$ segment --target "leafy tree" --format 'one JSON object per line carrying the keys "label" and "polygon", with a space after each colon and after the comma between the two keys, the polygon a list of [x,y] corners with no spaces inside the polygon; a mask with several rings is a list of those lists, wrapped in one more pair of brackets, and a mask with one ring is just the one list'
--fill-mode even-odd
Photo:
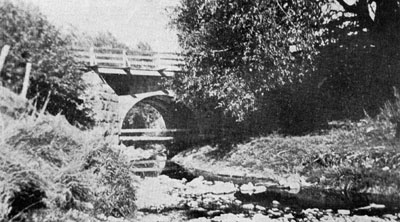
{"label": "leafy tree", "polygon": [[52,114],[63,113],[71,123],[78,123],[82,125],[91,125],[91,119],[87,114],[87,110],[81,108],[82,101],[79,97],[85,87],[81,79],[82,72],[79,69],[79,65],[69,53],[71,39],[68,36],[64,35],[47,20],[37,9],[30,6],[20,4],[16,4],[6,0],[0,2],[0,46],[7,44],[11,46],[10,54],[8,55],[6,63],[1,73],[1,81],[3,85],[17,92],[21,90],[24,73],[25,63],[32,62],[32,69],[30,79],[30,85],[27,97],[30,99],[35,99],[38,107],[42,107],[49,96],[49,102],[46,110]]}
{"label": "leafy tree", "polygon": [[171,86],[178,92],[178,97],[200,113],[206,113],[211,108],[216,115],[216,120],[220,120],[220,111],[240,119],[250,113],[250,119],[244,124],[265,132],[267,125],[278,125],[278,128],[287,128],[289,133],[301,133],[319,126],[326,120],[351,118],[356,119],[364,117],[364,113],[377,114],[384,101],[392,95],[392,86],[399,86],[400,56],[400,37],[399,2],[395,0],[358,0],[354,1],[334,0],[321,1],[267,0],[254,1],[238,0],[221,1],[215,0],[201,0],[193,1],[183,0],[181,5],[176,9],[173,24],[178,31],[181,45],[189,55],[187,61],[188,74],[179,74]]}
{"label": "leafy tree", "polygon": [[260,97],[276,87],[299,81],[312,70],[312,60],[316,51],[314,46],[317,39],[315,32],[323,20],[323,14],[321,10],[322,1],[270,0],[231,0],[227,1],[215,0],[182,0],[180,6],[176,8],[172,24],[178,30],[179,42],[187,54],[188,74],[180,74],[171,85],[177,92],[180,99],[191,105],[195,109],[200,109],[205,104],[218,108],[226,114],[242,121],[246,114],[257,108],[255,102]]}
{"label": "leafy tree", "polygon": [[140,42],[135,46],[130,46],[120,41],[115,35],[110,32],[99,32],[95,35],[91,35],[77,31],[74,31],[71,36],[73,40],[73,44],[76,46],[87,48],[91,47],[111,49],[124,49],[128,51],[151,52],[152,52],[151,46],[146,42]]}
{"label": "leafy tree", "polygon": [[149,43],[140,41],[137,45],[136,47],[138,51],[146,52],[150,52],[153,51],[152,48]]}
{"label": "leafy tree", "polygon": [[131,48],[127,45],[121,42],[110,32],[99,32],[95,35],[89,35],[86,33],[82,33],[78,31],[76,31],[74,35],[73,42],[75,46],[88,47],[108,48],[113,49],[129,49]]}

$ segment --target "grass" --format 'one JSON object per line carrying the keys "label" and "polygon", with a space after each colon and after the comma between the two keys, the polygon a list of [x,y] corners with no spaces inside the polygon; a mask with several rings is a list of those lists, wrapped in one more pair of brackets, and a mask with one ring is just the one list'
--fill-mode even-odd
{"label": "grass", "polygon": [[[397,194],[400,190],[400,143],[396,135],[396,121],[392,121],[399,110],[387,105],[391,108],[390,112],[384,108],[381,114],[374,118],[368,117],[357,122],[331,122],[331,129],[304,136],[290,136],[272,135],[265,137],[253,138],[248,142],[236,145],[222,156],[212,154],[219,153],[214,150],[205,153],[204,149],[192,150],[179,155],[176,160],[184,163],[184,159],[190,159],[192,166],[208,166],[210,171],[217,173],[224,167],[235,169],[240,168],[247,172],[270,177],[272,171],[274,175],[286,177],[294,174],[306,177],[307,181],[319,187],[352,191],[386,194]],[[209,163],[219,167],[212,168]]]}
{"label": "grass", "polygon": [[326,187],[350,190],[354,189],[359,191],[365,189],[369,191],[374,187],[385,186],[393,186],[400,189],[400,154],[395,141],[384,143],[372,143],[365,140],[360,144],[357,138],[361,128],[351,130],[333,130],[323,135],[315,135],[300,137],[284,137],[276,135],[265,138],[261,138],[255,139],[248,143],[240,145],[225,158],[233,167],[237,165],[255,170],[272,169],[279,174],[299,174],[307,177],[309,181]]}
{"label": "grass", "polygon": [[[14,108],[12,104],[24,107],[25,102],[17,103],[12,102],[2,105],[1,117],[3,124],[1,131],[0,168],[0,221],[60,221],[71,220],[96,221],[96,216],[102,214],[108,216],[132,218],[136,208],[135,204],[136,178],[129,170],[130,165],[123,155],[113,147],[111,137],[103,137],[103,133],[95,130],[91,131],[82,131],[70,125],[63,116],[37,115],[37,111],[25,111],[21,108]],[[4,99],[10,101],[19,100],[18,96],[8,92]],[[1,90],[6,92],[6,88]]]}

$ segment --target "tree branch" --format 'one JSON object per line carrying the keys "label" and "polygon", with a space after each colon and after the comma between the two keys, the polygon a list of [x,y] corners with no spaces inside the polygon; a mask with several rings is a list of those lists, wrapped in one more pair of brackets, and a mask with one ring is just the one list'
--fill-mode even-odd
{"label": "tree branch", "polygon": [[350,5],[343,0],[337,0],[338,3],[343,7],[346,12],[355,13],[358,18],[361,26],[370,28],[374,26],[374,22],[369,14],[369,2],[372,0],[359,0],[354,3],[355,4]]}
{"label": "tree branch", "polygon": [[353,13],[357,13],[356,14],[359,12],[358,8],[357,3],[356,3],[352,5],[347,4],[344,0],[337,0],[338,3],[343,7],[345,11]]}

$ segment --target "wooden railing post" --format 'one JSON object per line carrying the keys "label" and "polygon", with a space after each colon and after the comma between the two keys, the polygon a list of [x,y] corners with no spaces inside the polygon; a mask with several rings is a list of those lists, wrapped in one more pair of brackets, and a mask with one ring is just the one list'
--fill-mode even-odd
{"label": "wooden railing post", "polygon": [[22,90],[20,94],[23,98],[26,98],[27,93],[29,85],[29,79],[31,71],[32,63],[28,62],[27,64],[26,62],[25,74],[23,84]]}
{"label": "wooden railing post", "polygon": [[123,67],[126,68],[130,68],[131,66],[127,56],[126,50],[124,48],[122,52],[123,60]]}
{"label": "wooden railing post", "polygon": [[90,62],[90,66],[92,67],[97,66],[96,56],[94,50],[93,46],[92,48],[91,46],[89,50]]}
{"label": "wooden railing post", "polygon": [[0,56],[0,73],[4,65],[7,54],[8,55],[10,47],[9,45],[4,45],[1,51]]}
{"label": "wooden railing post", "polygon": [[160,55],[159,53],[155,53],[153,57],[153,62],[156,70],[159,70],[165,68],[163,67],[162,67],[160,62],[161,60]]}

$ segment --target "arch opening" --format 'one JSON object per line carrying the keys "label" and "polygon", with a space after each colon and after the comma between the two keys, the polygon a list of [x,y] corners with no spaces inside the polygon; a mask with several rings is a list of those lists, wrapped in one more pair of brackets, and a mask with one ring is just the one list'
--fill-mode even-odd
{"label": "arch opening", "polygon": [[139,102],[133,106],[128,112],[125,117],[122,124],[122,129],[166,129],[165,122],[161,114],[157,109],[147,103]]}
{"label": "arch opening", "polygon": [[[148,137],[159,137],[160,141],[164,139],[168,141],[184,140],[188,138],[189,131],[193,131],[196,126],[192,112],[188,108],[181,104],[175,102],[171,96],[163,95],[155,95],[157,96],[152,96],[136,101],[127,112],[122,122],[121,132],[128,132],[126,131],[134,132],[135,136],[143,136],[150,140]],[[135,141],[121,141],[126,145],[132,145],[139,142]]]}

